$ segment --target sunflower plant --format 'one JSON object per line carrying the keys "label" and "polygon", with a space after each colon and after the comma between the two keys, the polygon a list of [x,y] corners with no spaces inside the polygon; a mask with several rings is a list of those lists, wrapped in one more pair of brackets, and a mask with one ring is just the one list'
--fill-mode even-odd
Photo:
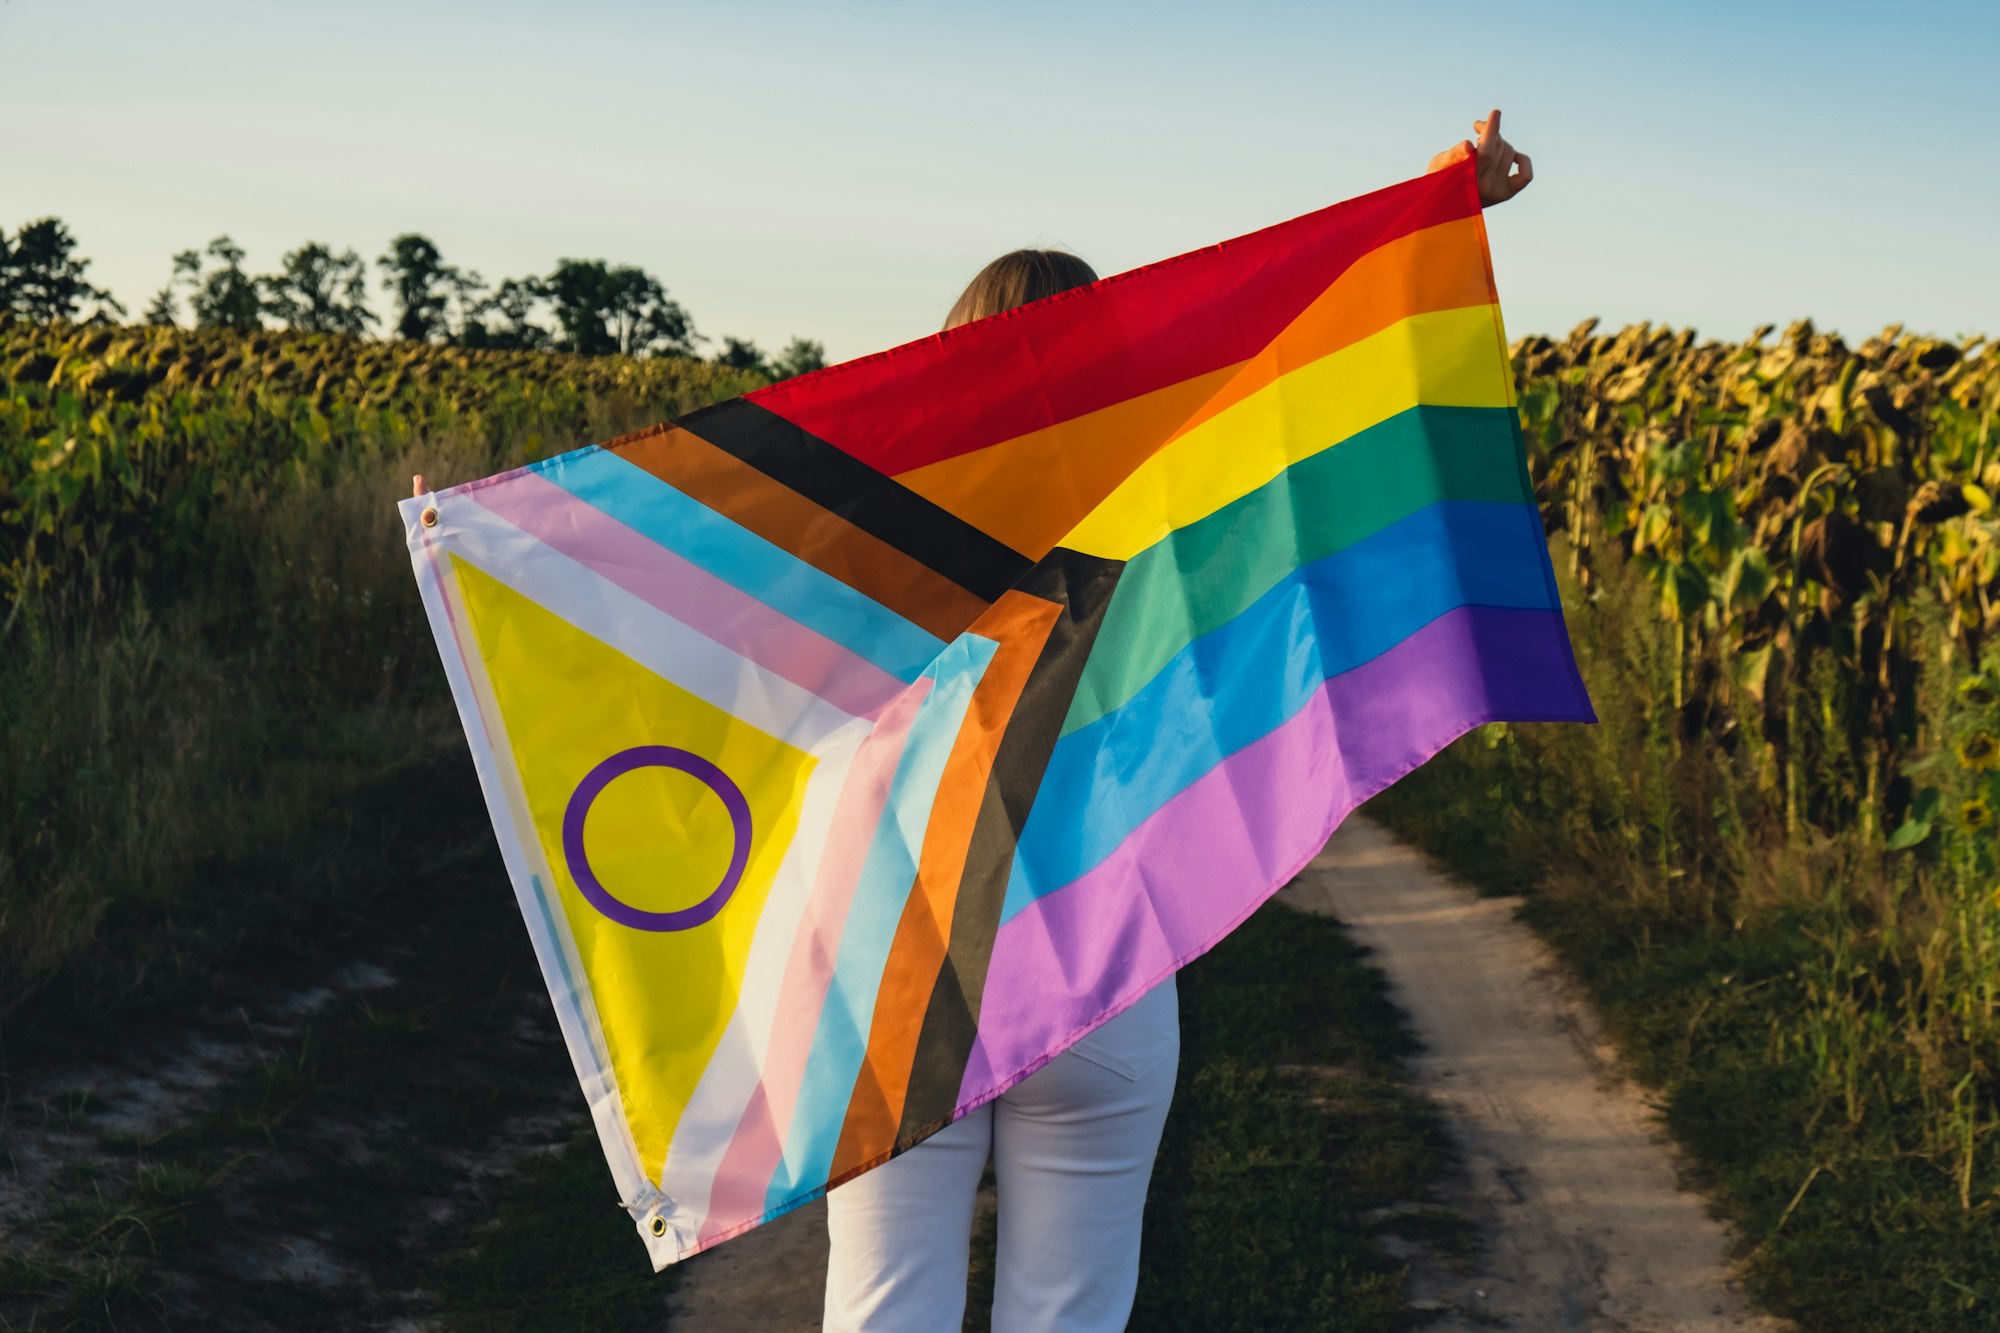
{"label": "sunflower plant", "polygon": [[1903,766],[1905,775],[1931,779],[1916,791],[1908,817],[1887,841],[1891,851],[1913,848],[1936,836],[1943,859],[1982,882],[1990,882],[2000,865],[2000,838],[1995,838],[1996,811],[2000,811],[2000,671],[1991,662],[1961,678],[1950,692],[1939,724],[1943,743],[1933,754]]}

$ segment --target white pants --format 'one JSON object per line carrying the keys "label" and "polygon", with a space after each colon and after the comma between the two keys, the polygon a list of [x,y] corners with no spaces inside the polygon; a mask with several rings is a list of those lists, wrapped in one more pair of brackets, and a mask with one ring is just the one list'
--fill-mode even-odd
{"label": "white pants", "polygon": [[971,1225],[976,1193],[991,1150],[998,1197],[994,1333],[1109,1333],[1124,1329],[1135,1297],[1144,1202],[1179,1066],[1179,1011],[1175,977],[1168,977],[1129,1008],[1084,1037],[1018,1084],[898,1156],[827,1192],[829,1260],[823,1330],[835,1333],[958,1333],[964,1317]]}

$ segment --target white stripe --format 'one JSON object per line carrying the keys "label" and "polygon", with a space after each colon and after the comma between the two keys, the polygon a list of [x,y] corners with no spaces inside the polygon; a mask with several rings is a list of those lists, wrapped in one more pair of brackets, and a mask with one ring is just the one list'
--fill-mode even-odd
{"label": "white stripe", "polygon": [[856,717],[812,692],[744,658],[477,504],[459,503],[429,533],[431,539],[533,601],[695,696],[788,744],[815,754]]}
{"label": "white stripe", "polygon": [[580,1085],[586,1097],[620,1200],[638,1205],[630,1209],[656,1271],[678,1260],[691,1244],[693,1232],[654,1237],[644,1225],[654,1192],[625,1119],[614,1076],[600,1053],[604,1048],[602,1030],[587,991],[575,993],[565,981],[564,963],[581,986],[588,986],[562,916],[551,914],[559,934],[552,937],[532,880],[538,871],[546,884],[553,884],[536,841],[520,836],[528,821],[510,746],[506,746],[497,707],[483,697],[456,633],[440,576],[450,554],[425,541],[436,530],[423,528],[420,516],[432,497],[405,499],[400,505],[420,593],[467,738],[500,849]]}

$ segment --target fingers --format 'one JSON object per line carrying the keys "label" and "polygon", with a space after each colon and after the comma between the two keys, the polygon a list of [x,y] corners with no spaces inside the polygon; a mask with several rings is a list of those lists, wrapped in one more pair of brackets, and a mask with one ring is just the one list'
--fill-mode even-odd
{"label": "fingers", "polygon": [[1516,192],[1530,183],[1533,178],[1532,164],[1527,154],[1518,152],[1515,156],[1515,162],[1518,168],[1518,173],[1513,179]]}
{"label": "fingers", "polygon": [[413,474],[412,482],[413,486],[412,493],[413,497],[421,497],[425,489],[424,478],[422,474]]}
{"label": "fingers", "polygon": [[1473,146],[1469,140],[1463,140],[1449,148],[1438,153],[1429,162],[1427,173],[1442,170],[1466,157],[1474,155]]}

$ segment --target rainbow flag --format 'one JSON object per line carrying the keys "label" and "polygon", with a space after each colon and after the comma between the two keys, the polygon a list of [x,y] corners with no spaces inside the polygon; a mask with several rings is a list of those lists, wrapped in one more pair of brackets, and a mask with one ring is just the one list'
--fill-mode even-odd
{"label": "rainbow flag", "polygon": [[717,1245],[887,1160],[1025,1077],[1220,940],[1308,862],[1347,813],[1475,726],[1492,720],[1596,721],[1570,649],[1524,451],[1472,163],[1452,167],[888,351],[780,383],[642,432],[403,503],[413,563],[518,897],[619,1190],[657,1269]]}

